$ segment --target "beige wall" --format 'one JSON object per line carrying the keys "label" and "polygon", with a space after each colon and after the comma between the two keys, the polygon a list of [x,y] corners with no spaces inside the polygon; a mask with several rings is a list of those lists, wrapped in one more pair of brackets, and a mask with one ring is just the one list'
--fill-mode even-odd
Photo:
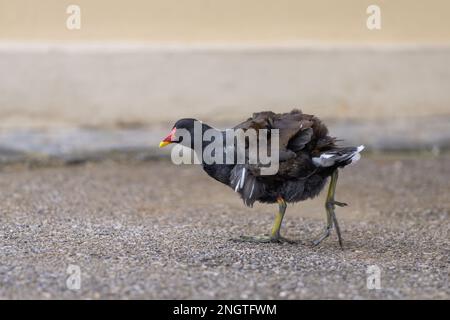
{"label": "beige wall", "polygon": [[[397,43],[401,42],[418,43],[450,43],[450,0],[442,0],[273,0],[131,0],[127,1],[97,0],[0,0],[0,40],[67,41],[102,41],[106,40],[160,42],[257,42],[269,43],[313,41],[326,42],[342,42],[375,43],[384,42]],[[68,31],[65,26],[66,14],[65,9],[70,4],[79,4],[82,10],[82,29],[78,31]],[[382,10],[382,31],[369,31],[366,27],[366,9],[369,4],[379,4]]]}
{"label": "beige wall", "polygon": [[364,120],[388,119],[388,124],[395,124],[395,119],[416,117],[450,116],[450,48],[384,48],[380,45],[376,48],[315,48],[311,47],[228,49],[174,49],[140,45],[135,47],[116,45],[93,47],[82,45],[61,46],[57,44],[49,47],[0,47],[0,71],[9,76],[0,77],[0,127],[28,126],[44,126],[48,124],[101,126],[123,123],[146,123],[169,122],[184,117],[197,117],[204,120],[237,122],[260,110],[284,111],[297,107],[325,118]]}
{"label": "beige wall", "polygon": [[[58,125],[113,125],[119,123],[154,123],[191,115],[205,119],[237,121],[258,110],[267,109],[282,111],[295,106],[326,118],[374,120],[417,117],[446,116],[450,115],[450,0],[153,0],[0,0],[0,73],[9,75],[0,79],[0,127],[16,127]],[[366,7],[371,4],[379,4],[382,10],[382,31],[369,31],[366,27]],[[82,30],[71,31],[66,29],[66,9],[69,4],[79,4],[82,11]],[[180,45],[154,45],[173,42]],[[420,44],[439,44],[430,46]]]}

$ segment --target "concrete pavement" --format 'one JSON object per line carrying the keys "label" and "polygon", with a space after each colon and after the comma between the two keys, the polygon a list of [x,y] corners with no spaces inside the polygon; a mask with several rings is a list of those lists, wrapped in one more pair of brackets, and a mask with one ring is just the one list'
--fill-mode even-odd
{"label": "concrete pavement", "polygon": [[[209,178],[196,166],[176,166],[167,161],[151,161],[132,164],[114,162],[29,169],[21,165],[5,166],[0,173],[0,298],[78,299],[103,298],[150,298],[277,299],[346,298],[351,299],[450,298],[449,275],[450,242],[449,238],[450,204],[448,193],[450,177],[450,156],[366,155],[358,164],[341,172],[336,199],[350,203],[349,207],[336,209],[343,233],[345,249],[340,251],[335,234],[318,247],[311,247],[310,242],[324,227],[323,195],[317,199],[289,206],[282,231],[286,237],[296,240],[294,244],[257,244],[232,242],[230,238],[268,232],[276,209],[273,205],[257,205],[252,209],[245,207],[232,190]],[[381,290],[367,289],[367,268],[374,265],[381,269]],[[69,265],[78,266],[81,273],[80,290],[72,290],[67,287]]]}

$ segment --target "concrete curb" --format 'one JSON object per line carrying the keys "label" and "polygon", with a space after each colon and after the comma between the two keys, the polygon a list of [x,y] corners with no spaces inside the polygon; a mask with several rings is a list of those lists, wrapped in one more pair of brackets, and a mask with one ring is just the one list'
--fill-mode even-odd
{"label": "concrete curb", "polygon": [[256,111],[267,109],[279,112],[295,107],[324,118],[367,120],[442,115],[450,115],[450,46],[392,46],[388,45],[366,46],[338,45],[334,46],[314,45],[246,46],[232,45],[198,46],[110,44],[22,44],[0,43],[0,71],[6,77],[0,77],[0,110],[1,126],[17,127],[59,125],[78,126],[89,125],[94,126],[115,125],[119,123],[148,125],[190,116],[205,120],[238,122]]}

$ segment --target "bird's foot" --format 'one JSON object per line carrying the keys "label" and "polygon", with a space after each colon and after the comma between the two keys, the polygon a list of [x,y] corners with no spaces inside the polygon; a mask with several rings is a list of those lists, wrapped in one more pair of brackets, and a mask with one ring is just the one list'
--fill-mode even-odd
{"label": "bird's foot", "polygon": [[233,239],[234,241],[241,242],[263,243],[294,243],[293,241],[288,239],[281,236],[260,235],[256,236],[241,236],[237,239]]}
{"label": "bird's foot", "polygon": [[329,227],[327,227],[323,233],[315,240],[312,241],[312,244],[314,247],[320,244],[322,241],[330,236],[331,228]]}
{"label": "bird's foot", "polygon": [[[315,240],[314,240],[311,242],[313,247],[317,246],[324,240],[330,236],[331,230],[333,228],[329,228],[327,227],[323,233]],[[338,238],[338,240],[340,248],[343,249],[343,245],[342,240],[340,234],[340,230],[339,232],[337,228]]]}
{"label": "bird's foot", "polygon": [[335,205],[341,207],[348,206],[348,204],[343,202],[335,201],[337,200],[334,200],[330,201],[330,204]]}

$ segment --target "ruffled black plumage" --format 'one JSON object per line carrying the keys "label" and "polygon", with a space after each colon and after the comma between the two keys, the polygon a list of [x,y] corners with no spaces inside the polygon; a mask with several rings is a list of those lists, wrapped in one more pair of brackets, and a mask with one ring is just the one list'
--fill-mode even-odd
{"label": "ruffled black plumage", "polygon": [[[277,114],[270,111],[256,113],[250,118],[234,127],[233,129],[241,129],[245,131],[251,129],[258,131],[262,129],[270,130],[279,129],[279,171],[273,175],[262,175],[259,165],[246,163],[233,165],[225,164],[209,164],[203,163],[203,168],[210,176],[232,188],[240,195],[246,205],[251,206],[257,201],[268,203],[276,202],[280,197],[289,202],[296,202],[317,196],[323,188],[328,178],[337,168],[345,166],[358,158],[363,147],[341,147],[336,144],[336,138],[329,136],[327,127],[315,116],[302,113],[300,110],[295,109],[288,113]],[[195,119],[182,119],[175,126],[189,127],[188,122]],[[212,128],[202,123],[203,128]]]}
{"label": "ruffled black plumage", "polygon": [[[304,114],[299,110],[293,110],[289,113],[276,114],[272,112],[264,112],[256,113],[249,119],[234,128],[246,130],[251,129],[259,130],[264,129],[279,129],[279,138],[280,160],[278,174],[271,176],[260,175],[252,165],[237,165],[231,171],[230,186],[240,194],[245,204],[251,206],[256,201],[268,203],[276,202],[279,196],[288,202],[296,202],[317,196],[326,184],[327,179],[336,168],[345,166],[353,161],[362,148],[350,147],[340,147],[336,145],[336,139],[328,135],[328,129],[316,116]],[[237,183],[243,184],[241,188]]]}

